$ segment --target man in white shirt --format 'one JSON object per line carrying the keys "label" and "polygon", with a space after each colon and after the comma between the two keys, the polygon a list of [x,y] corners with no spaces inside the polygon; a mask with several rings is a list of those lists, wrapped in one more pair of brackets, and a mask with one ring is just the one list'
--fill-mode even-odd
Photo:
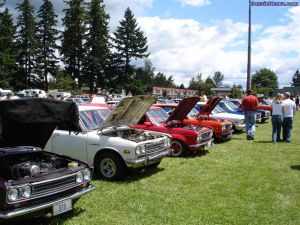
{"label": "man in white shirt", "polygon": [[287,92],[285,94],[285,99],[283,102],[283,125],[282,123],[283,131],[283,140],[287,142],[290,142],[291,140],[291,136],[293,125],[293,118],[296,110],[296,106],[295,102],[290,99],[290,94],[291,93]]}

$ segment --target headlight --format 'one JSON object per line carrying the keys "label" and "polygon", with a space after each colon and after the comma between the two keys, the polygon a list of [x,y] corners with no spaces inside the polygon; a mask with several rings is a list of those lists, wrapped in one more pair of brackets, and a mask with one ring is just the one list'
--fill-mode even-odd
{"label": "headlight", "polygon": [[139,146],[137,146],[135,151],[137,155],[140,155],[141,153],[141,147]]}
{"label": "headlight", "polygon": [[146,148],[143,144],[141,147],[141,153],[145,154],[146,152]]}
{"label": "headlight", "polygon": [[31,196],[32,192],[31,186],[29,185],[25,185],[21,187],[22,197],[27,198],[29,198]]}
{"label": "headlight", "polygon": [[87,181],[91,179],[91,175],[92,175],[90,170],[89,169],[85,169],[87,170],[83,171],[83,177],[84,181]]}
{"label": "headlight", "polygon": [[226,130],[226,125],[222,125],[222,131]]}
{"label": "headlight", "polygon": [[76,183],[80,183],[83,182],[84,176],[82,172],[78,172],[76,178]]}
{"label": "headlight", "polygon": [[19,192],[17,188],[11,188],[9,189],[8,189],[7,193],[7,197],[9,201],[15,201],[19,199]]}
{"label": "headlight", "polygon": [[202,134],[200,134],[202,133],[198,134],[197,141],[201,141],[202,139]]}
{"label": "headlight", "polygon": [[165,148],[169,148],[170,146],[170,139],[168,138],[166,138],[164,142],[164,146]]}

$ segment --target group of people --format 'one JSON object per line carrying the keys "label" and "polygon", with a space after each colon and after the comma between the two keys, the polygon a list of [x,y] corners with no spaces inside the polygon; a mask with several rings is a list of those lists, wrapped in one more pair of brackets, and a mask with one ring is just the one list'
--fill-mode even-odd
{"label": "group of people", "polygon": [[[295,101],[291,100],[291,95],[288,91],[284,95],[279,93],[275,97],[272,103],[272,142],[276,143],[281,141],[290,142],[291,140],[291,136],[293,125],[293,118],[295,114],[296,109],[296,105]],[[252,95],[252,91],[248,89],[247,95],[242,101],[241,106],[245,113],[246,136],[247,140],[254,140],[255,127],[256,119],[256,111],[259,105],[258,99]],[[282,131],[282,140],[281,137],[281,129]]]}

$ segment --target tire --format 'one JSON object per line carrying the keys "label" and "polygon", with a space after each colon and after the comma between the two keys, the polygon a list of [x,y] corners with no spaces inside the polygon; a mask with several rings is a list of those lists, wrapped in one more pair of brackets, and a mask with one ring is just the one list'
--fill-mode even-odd
{"label": "tire", "polygon": [[186,144],[179,140],[176,139],[171,141],[171,150],[172,148],[170,155],[173,157],[181,157],[186,155],[187,153],[187,148]]}
{"label": "tire", "polygon": [[122,158],[120,156],[113,152],[105,152],[98,154],[95,158],[95,164],[94,162],[95,168],[95,172],[98,178],[104,179],[110,181],[119,180],[125,177],[128,171],[127,167],[124,162]]}
{"label": "tire", "polygon": [[162,162],[160,161],[155,163],[154,163],[148,166],[147,167],[151,169],[154,168],[158,167],[158,165]]}

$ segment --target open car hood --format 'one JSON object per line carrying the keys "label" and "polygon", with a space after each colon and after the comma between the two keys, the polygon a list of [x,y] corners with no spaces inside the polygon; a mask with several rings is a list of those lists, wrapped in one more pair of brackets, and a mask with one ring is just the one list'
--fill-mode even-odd
{"label": "open car hood", "polygon": [[179,120],[181,121],[186,118],[188,114],[199,100],[199,97],[189,97],[191,98],[186,98],[180,101],[176,108],[172,111],[169,117],[166,122],[174,120]]}
{"label": "open car hood", "polygon": [[141,118],[155,101],[156,101],[156,98],[152,96],[135,96],[133,97],[123,98],[119,104],[117,106],[111,113],[100,128],[100,130],[106,129],[112,127],[129,126],[133,126],[137,124]]}
{"label": "open car hood", "polygon": [[65,102],[41,98],[25,98],[27,99],[5,100],[0,102],[0,147],[27,146],[32,146],[42,148],[44,148],[47,142],[57,125],[61,125],[70,131],[79,131],[79,116],[78,109],[75,103],[71,102]]}
{"label": "open car hood", "polygon": [[198,115],[207,115],[211,114],[212,111],[216,106],[222,99],[221,97],[213,97],[211,98],[207,101],[207,103],[200,109],[202,110],[200,110]]}

